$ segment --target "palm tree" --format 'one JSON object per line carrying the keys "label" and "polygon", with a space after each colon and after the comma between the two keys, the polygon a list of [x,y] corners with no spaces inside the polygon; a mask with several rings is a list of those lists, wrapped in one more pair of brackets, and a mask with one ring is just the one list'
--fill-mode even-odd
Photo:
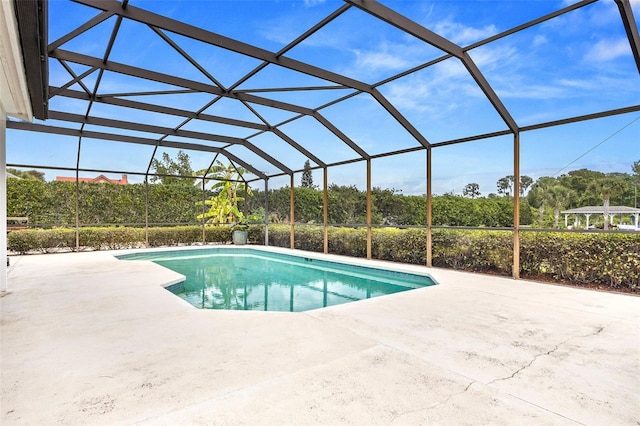
{"label": "palm tree", "polygon": [[558,229],[559,227],[559,218],[560,210],[568,205],[574,197],[575,193],[569,189],[560,185],[556,185],[549,188],[546,192],[545,196],[545,200],[549,205],[553,207],[554,211],[554,220],[555,228]]}
{"label": "palm tree", "polygon": [[538,208],[539,214],[539,226],[544,227],[544,213],[546,202],[547,192],[553,187],[557,185],[556,179],[548,176],[545,176],[540,178],[532,185],[527,197],[527,199],[530,205]]}
{"label": "palm tree", "polygon": [[606,177],[591,182],[587,187],[587,191],[597,193],[601,198],[602,196],[604,211],[604,230],[609,230],[609,212],[610,198],[623,192],[625,188],[623,181],[610,177]]}

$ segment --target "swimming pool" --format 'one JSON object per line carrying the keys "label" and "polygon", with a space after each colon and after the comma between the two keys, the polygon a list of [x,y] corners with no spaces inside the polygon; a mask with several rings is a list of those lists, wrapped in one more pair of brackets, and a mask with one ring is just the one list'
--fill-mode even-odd
{"label": "swimming pool", "polygon": [[167,287],[167,289],[196,307],[204,309],[279,311],[299,312],[435,285],[432,278],[426,275],[420,275],[323,260],[311,257],[297,256],[245,248],[207,248],[202,249],[177,250],[136,253],[118,256],[121,260],[149,260],[184,275],[186,281]]}

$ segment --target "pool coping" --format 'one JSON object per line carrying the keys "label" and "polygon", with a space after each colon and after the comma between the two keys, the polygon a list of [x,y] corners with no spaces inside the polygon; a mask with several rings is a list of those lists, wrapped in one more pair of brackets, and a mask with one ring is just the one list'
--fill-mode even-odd
{"label": "pool coping", "polygon": [[359,258],[348,256],[329,253],[324,253],[279,247],[275,246],[253,245],[223,245],[215,244],[213,245],[181,246],[178,247],[174,246],[120,250],[116,251],[104,251],[115,257],[130,254],[150,252],[166,252],[175,251],[228,249],[235,250],[248,249],[252,250],[269,252],[328,261],[372,268],[384,269],[432,277],[430,273],[431,268],[428,268],[424,265],[409,264],[376,259]]}

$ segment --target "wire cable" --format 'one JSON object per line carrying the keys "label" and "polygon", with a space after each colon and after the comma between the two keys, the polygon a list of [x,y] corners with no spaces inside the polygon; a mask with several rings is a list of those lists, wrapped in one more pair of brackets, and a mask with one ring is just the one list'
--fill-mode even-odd
{"label": "wire cable", "polygon": [[577,161],[585,156],[597,148],[601,145],[606,142],[625,129],[630,126],[636,121],[640,120],[640,115],[626,125],[619,129],[591,148],[557,171],[551,175],[554,177],[561,172]]}

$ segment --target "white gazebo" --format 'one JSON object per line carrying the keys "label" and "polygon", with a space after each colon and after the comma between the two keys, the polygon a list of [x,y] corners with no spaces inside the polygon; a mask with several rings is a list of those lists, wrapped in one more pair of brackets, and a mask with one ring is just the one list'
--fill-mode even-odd
{"label": "white gazebo", "polygon": [[[609,217],[609,223],[613,224],[616,215],[620,215],[620,220],[618,226],[619,229],[632,230],[640,230],[639,226],[640,210],[639,208],[628,207],[624,206],[609,206],[607,209],[607,213]],[[580,226],[579,215],[584,215],[586,218],[585,230],[589,228],[590,215],[605,215],[605,206],[586,206],[577,208],[561,211],[565,216],[565,226],[568,226],[568,221],[569,215],[574,215],[574,228]],[[622,215],[632,215],[635,223],[626,225],[622,224]]]}

